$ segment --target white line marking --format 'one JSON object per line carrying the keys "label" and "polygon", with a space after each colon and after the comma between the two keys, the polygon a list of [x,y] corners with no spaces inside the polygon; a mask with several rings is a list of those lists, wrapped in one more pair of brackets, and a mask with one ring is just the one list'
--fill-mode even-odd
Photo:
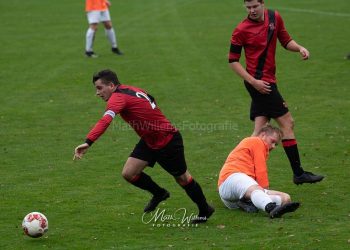
{"label": "white line marking", "polygon": [[278,9],[283,10],[295,12],[299,12],[315,14],[324,15],[332,16],[345,17],[350,17],[350,13],[346,13],[328,12],[315,10],[309,9],[300,9],[296,8],[278,7],[274,7],[276,8],[271,8],[273,9],[280,10]]}

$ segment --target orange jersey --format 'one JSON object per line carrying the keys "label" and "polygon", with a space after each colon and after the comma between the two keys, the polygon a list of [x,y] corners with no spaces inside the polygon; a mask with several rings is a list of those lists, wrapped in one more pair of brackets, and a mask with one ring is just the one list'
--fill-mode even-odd
{"label": "orange jersey", "polygon": [[107,4],[105,0],[86,0],[86,6],[85,10],[88,11],[104,11],[108,9],[108,8]]}
{"label": "orange jersey", "polygon": [[249,137],[242,140],[237,146],[229,155],[224,164],[221,170],[219,175],[218,186],[220,186],[231,174],[236,173],[244,173],[256,180],[259,185],[264,188],[268,188],[269,185],[267,167],[266,162],[268,158],[269,152],[268,146],[261,138],[257,137]]}

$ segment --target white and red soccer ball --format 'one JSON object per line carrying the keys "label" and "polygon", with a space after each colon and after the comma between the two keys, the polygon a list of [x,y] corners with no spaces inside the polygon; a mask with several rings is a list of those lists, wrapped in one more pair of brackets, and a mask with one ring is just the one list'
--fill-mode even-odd
{"label": "white and red soccer ball", "polygon": [[31,212],[25,216],[22,223],[22,227],[24,231],[25,234],[31,237],[36,238],[43,236],[48,230],[48,221],[45,215],[39,212]]}

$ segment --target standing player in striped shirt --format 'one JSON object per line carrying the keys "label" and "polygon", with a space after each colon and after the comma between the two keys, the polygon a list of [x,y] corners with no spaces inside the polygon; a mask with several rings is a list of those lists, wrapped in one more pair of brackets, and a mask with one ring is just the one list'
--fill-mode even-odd
{"label": "standing player in striped shirt", "polygon": [[93,45],[96,31],[100,22],[102,22],[105,28],[105,32],[108,39],[111,45],[111,51],[119,56],[123,54],[119,49],[117,43],[116,35],[111,21],[110,15],[108,7],[112,4],[107,0],[86,0],[86,7],[85,9],[87,13],[87,17],[89,25],[89,27],[86,33],[86,42],[85,53],[87,57],[93,57],[93,58],[97,57],[93,50]]}
{"label": "standing player in striped shirt", "polygon": [[88,134],[85,142],[75,148],[74,159],[80,159],[90,147],[106,130],[116,115],[118,115],[134,129],[141,139],[140,140],[127,160],[122,171],[122,176],[131,184],[141,189],[149,191],[153,196],[149,203],[144,207],[144,212],[153,212],[160,202],[167,199],[170,195],[168,191],[161,187],[152,180],[150,176],[142,171],[148,166],[153,167],[157,161],[161,167],[174,177],[176,181],[185,191],[190,198],[197,206],[199,210],[198,217],[192,220],[193,223],[199,223],[206,222],[209,217],[214,213],[214,208],[208,204],[200,186],[193,178],[188,171],[185,159],[183,141],[180,133],[161,112],[153,97],[143,90],[136,87],[120,84],[116,74],[112,71],[108,70],[103,70],[93,76],[93,82],[96,89],[96,95],[100,97],[107,102],[107,107],[103,116]]}
{"label": "standing player in striped shirt", "polygon": [[[266,162],[270,151],[274,149],[282,137],[282,132],[277,128],[267,125],[260,130],[255,137],[250,137],[243,139],[233,151],[228,156],[219,174],[218,186],[220,198],[228,209],[241,208],[248,212],[256,212],[252,209],[257,208],[267,212],[271,218],[277,218],[288,212],[293,212],[301,205],[297,202],[291,202],[290,196],[286,193],[269,189],[269,184],[267,167]],[[254,205],[250,205],[246,201],[251,201]]]}
{"label": "standing player in striped shirt", "polygon": [[[283,133],[282,144],[291,166],[294,174],[293,181],[295,184],[314,183],[321,181],[324,177],[306,171],[302,168],[296,139],[294,132],[294,122],[286,104],[278,90],[275,74],[276,67],[275,62],[276,43],[278,39],[282,46],[288,50],[294,52],[299,52],[303,60],[309,59],[309,51],[305,48],[295,42],[290,36],[285,28],[283,20],[277,11],[267,10],[264,6],[264,0],[243,0],[249,16],[239,24],[233,32],[231,39],[231,45],[229,55],[229,60],[230,66],[234,72],[238,74],[244,81],[246,87],[252,99],[250,113],[250,118],[255,124],[253,135],[257,135],[257,133],[271,118],[276,120]],[[239,62],[241,55],[242,48],[244,48],[246,61],[246,70]]]}

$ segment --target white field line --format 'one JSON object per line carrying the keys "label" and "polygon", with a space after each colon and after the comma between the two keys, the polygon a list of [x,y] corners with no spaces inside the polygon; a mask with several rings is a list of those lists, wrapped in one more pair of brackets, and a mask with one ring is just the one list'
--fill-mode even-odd
{"label": "white field line", "polygon": [[350,13],[345,13],[331,12],[321,11],[309,9],[300,9],[296,8],[280,7],[272,7],[272,9],[280,10],[284,10],[294,12],[308,13],[322,15],[332,16],[343,17],[350,17]]}

